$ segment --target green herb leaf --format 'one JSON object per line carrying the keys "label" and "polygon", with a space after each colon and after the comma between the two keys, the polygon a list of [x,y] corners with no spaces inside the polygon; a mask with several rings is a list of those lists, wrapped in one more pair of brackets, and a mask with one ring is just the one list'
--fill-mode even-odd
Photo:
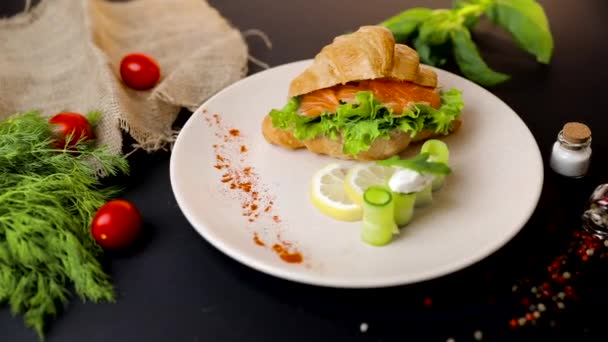
{"label": "green herb leaf", "polygon": [[419,37],[416,37],[413,41],[414,46],[419,56],[422,63],[433,66],[437,66],[438,63],[435,60],[432,54],[430,45],[425,41]]}
{"label": "green herb leaf", "polygon": [[469,30],[465,26],[451,32],[451,40],[453,45],[454,57],[462,73],[468,78],[484,86],[493,86],[509,79],[508,75],[492,70],[484,61],[471,37]]}
{"label": "green herb leaf", "polygon": [[430,17],[433,11],[431,9],[423,8],[412,8],[394,16],[379,24],[380,25],[386,27],[391,30],[397,42],[404,42],[409,39],[412,34],[417,30],[418,26]]}
{"label": "green herb leaf", "polygon": [[425,21],[420,27],[419,34],[419,39],[431,46],[443,44],[448,41],[449,34],[454,28],[454,27],[459,25],[459,19],[454,11],[448,10],[435,10],[432,16]]}
{"label": "green herb leaf", "polygon": [[[508,75],[492,70],[483,60],[475,44],[471,38],[470,30],[476,26],[484,12],[492,22],[506,29],[513,37],[520,48],[534,55],[539,62],[548,63],[552,57],[553,49],[553,40],[550,30],[548,21],[543,9],[535,0],[456,0],[452,9],[434,9],[417,8],[411,13],[419,13],[419,18],[412,20],[406,16],[400,17],[404,12],[385,21],[383,25],[392,30],[399,42],[410,44],[416,49],[422,62],[429,65],[440,66],[446,63],[448,59],[453,57],[465,77],[484,86],[492,86],[503,82],[509,79]],[[390,21],[390,25],[385,24]]]}
{"label": "green herb leaf", "polygon": [[[470,15],[463,16],[464,20],[464,26],[471,30],[479,23],[479,16],[473,13]],[[471,6],[471,2],[467,1],[455,1],[453,6],[451,7],[457,11],[460,10],[464,10],[470,7]]]}
{"label": "green herb leaf", "polygon": [[430,155],[427,151],[427,153],[421,153],[414,157],[409,159],[400,159],[397,155],[390,158],[383,160],[377,162],[378,165],[387,166],[396,166],[413,170],[420,173],[426,173],[438,175],[449,175],[451,171],[447,164],[439,162],[434,162],[428,161]]}
{"label": "green herb leaf", "polygon": [[118,195],[120,188],[104,187],[98,177],[99,168],[105,175],[114,175],[128,172],[128,164],[124,157],[111,154],[103,147],[97,147],[92,144],[77,145],[75,150],[59,150],[53,147],[49,125],[46,119],[34,112],[15,115],[0,123],[0,305],[8,303],[15,314],[22,314],[26,325],[34,329],[42,339],[47,319],[57,313],[60,306],[67,302],[72,288],[83,299],[94,301],[113,301],[114,291],[109,277],[103,270],[97,258],[101,251],[90,234],[89,225],[97,209],[109,199]]}
{"label": "green herb leaf", "polygon": [[447,44],[432,46],[429,45],[419,37],[416,37],[413,42],[414,46],[418,53],[421,61],[424,64],[435,66],[440,66],[444,65],[447,61],[446,51],[450,51],[449,47],[447,47]]}
{"label": "green herb leaf", "polygon": [[494,23],[499,25],[511,33],[514,39],[522,49],[535,56],[538,62],[545,63],[549,63],[551,59],[553,51],[553,40],[548,21],[544,11],[540,4],[533,0],[494,0],[487,12],[488,18]]}
{"label": "green herb leaf", "polygon": [[[87,121],[88,121],[90,126],[93,127],[97,126],[101,118],[102,114],[100,111],[91,111],[86,114]],[[68,141],[70,141],[70,139],[65,139]]]}

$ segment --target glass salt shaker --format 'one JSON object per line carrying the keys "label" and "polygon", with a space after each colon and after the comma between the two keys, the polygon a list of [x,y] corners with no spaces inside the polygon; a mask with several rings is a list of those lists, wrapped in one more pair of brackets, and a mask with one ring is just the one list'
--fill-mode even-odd
{"label": "glass salt shaker", "polygon": [[601,238],[606,239],[608,238],[608,184],[603,184],[596,187],[596,188],[590,197],[585,207],[585,210],[582,216],[582,220],[584,229],[593,234]]}
{"label": "glass salt shaker", "polygon": [[591,154],[591,130],[585,124],[576,122],[569,122],[564,125],[562,130],[558,133],[557,141],[554,143],[551,155],[550,166],[555,172],[568,177],[577,178],[583,177],[587,172],[589,167]]}

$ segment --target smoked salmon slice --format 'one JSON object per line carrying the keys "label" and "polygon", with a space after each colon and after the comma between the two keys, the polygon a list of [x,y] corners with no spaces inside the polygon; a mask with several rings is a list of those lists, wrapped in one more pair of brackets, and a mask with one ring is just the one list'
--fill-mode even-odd
{"label": "smoked salmon slice", "polygon": [[336,89],[334,90],[338,99],[344,103],[354,103],[355,99],[357,93],[363,90],[359,84],[360,83],[347,83],[347,84],[335,87]]}
{"label": "smoked salmon slice", "polygon": [[304,95],[300,100],[299,113],[308,117],[316,117],[326,112],[329,113],[335,112],[336,107],[339,105],[339,101],[333,88],[326,88],[324,89],[320,89]]}
{"label": "smoked salmon slice", "polygon": [[298,111],[301,115],[309,117],[315,117],[325,113],[335,113],[337,106],[341,103],[353,103],[356,94],[360,91],[372,91],[374,97],[380,101],[388,108],[392,109],[395,114],[400,114],[414,102],[421,103],[425,103],[435,108],[439,108],[441,104],[440,94],[433,88],[421,86],[410,82],[385,79],[379,79],[356,82],[350,82],[344,85],[339,85],[328,88],[316,90],[301,97]]}
{"label": "smoked salmon slice", "polygon": [[423,102],[435,108],[439,108],[441,104],[441,100],[439,94],[433,89],[428,87],[420,86],[410,82],[405,82],[390,80],[379,79],[379,80],[368,81],[366,87],[372,91],[376,99],[384,103],[388,108],[392,108],[396,114],[402,113],[404,108],[408,107],[413,102]]}

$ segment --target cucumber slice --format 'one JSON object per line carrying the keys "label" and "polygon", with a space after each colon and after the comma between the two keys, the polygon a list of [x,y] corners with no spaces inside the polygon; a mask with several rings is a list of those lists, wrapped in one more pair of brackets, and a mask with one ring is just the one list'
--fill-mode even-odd
{"label": "cucumber slice", "polygon": [[440,190],[443,186],[445,182],[445,176],[443,175],[435,175],[435,176],[432,183],[432,191],[435,192]]}
{"label": "cucumber slice", "polygon": [[429,206],[432,202],[433,200],[432,187],[432,183],[431,183],[423,189],[417,193],[416,192],[415,203],[415,207],[417,208]]}
{"label": "cucumber slice", "polygon": [[372,206],[379,207],[383,207],[389,205],[392,200],[392,196],[391,192],[384,187],[378,186],[369,186],[364,193],[363,199],[366,204]]}
{"label": "cucumber slice", "polygon": [[[440,140],[434,139],[426,140],[421,147],[420,153],[429,153],[431,161],[446,163],[444,164],[449,165],[449,149],[446,143]],[[445,181],[445,175],[435,175],[435,179],[433,181],[432,191],[438,191],[443,185]]]}
{"label": "cucumber slice", "polygon": [[371,245],[380,246],[388,244],[392,239],[394,231],[399,231],[395,222],[394,215],[394,199],[392,193],[383,186],[371,186],[364,191],[363,198],[363,216],[361,233],[361,237],[363,241]]}
{"label": "cucumber slice", "polygon": [[440,140],[436,139],[432,139],[425,141],[421,147],[420,153],[429,153],[433,161],[440,162],[444,163],[449,165],[449,151],[448,147],[446,143]]}
{"label": "cucumber slice", "polygon": [[410,194],[402,193],[395,193],[394,191],[393,195],[395,203],[394,214],[395,219],[395,223],[400,227],[407,225],[411,220],[413,216],[414,210],[414,205],[416,201],[416,193],[408,193]]}

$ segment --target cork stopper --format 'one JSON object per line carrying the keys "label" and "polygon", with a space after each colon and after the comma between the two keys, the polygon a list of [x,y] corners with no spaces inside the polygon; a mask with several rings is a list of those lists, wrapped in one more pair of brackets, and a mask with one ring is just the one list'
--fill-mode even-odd
{"label": "cork stopper", "polygon": [[580,144],[585,142],[590,139],[591,135],[591,131],[588,126],[582,123],[574,122],[567,122],[563,127],[563,136],[566,141],[575,144]]}

